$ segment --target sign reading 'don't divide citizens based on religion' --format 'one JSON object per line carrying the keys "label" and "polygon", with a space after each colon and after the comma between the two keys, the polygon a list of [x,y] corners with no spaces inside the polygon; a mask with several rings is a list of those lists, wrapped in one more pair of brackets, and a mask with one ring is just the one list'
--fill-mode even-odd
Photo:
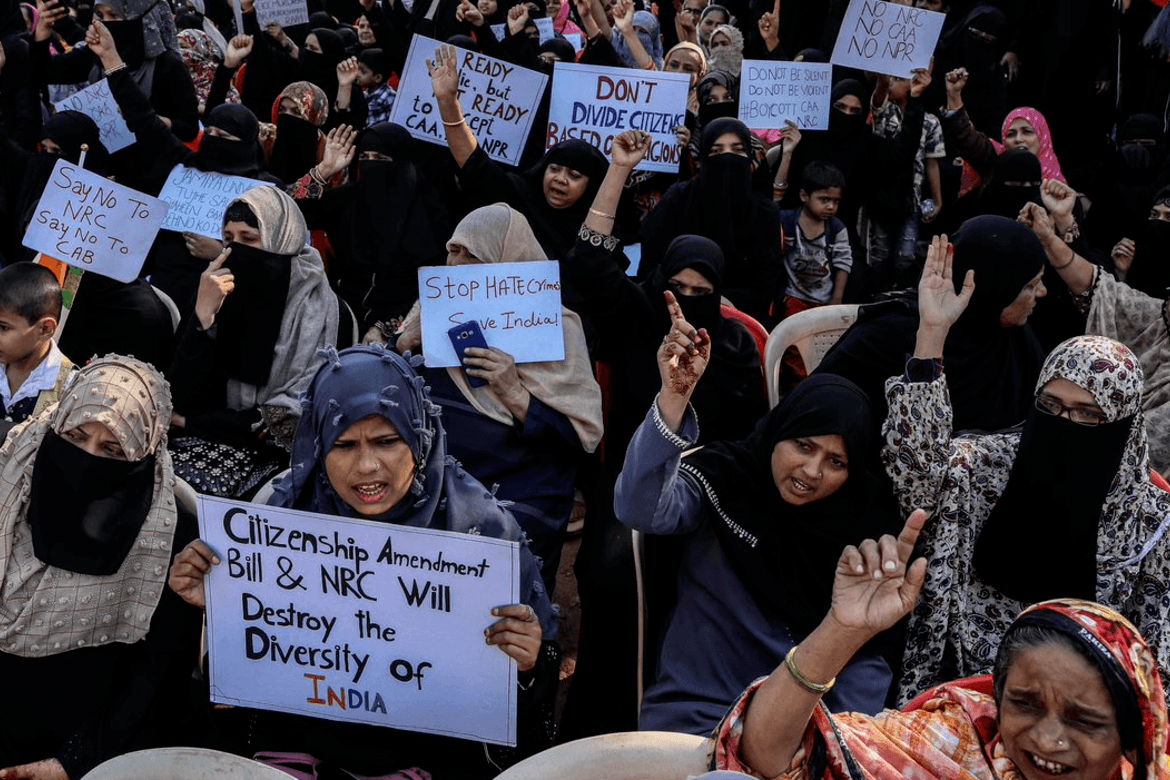
{"label": "sign reading 'don't divide citizens based on religion'", "polygon": [[742,78],[738,117],[749,129],[783,129],[786,122],[791,121],[800,129],[822,130],[828,128],[832,83],[831,78],[832,66],[828,64],[751,60],[744,60],[741,68]]}
{"label": "sign reading 'don't divide citizens based on religion'", "polygon": [[637,169],[675,173],[678,168],[680,151],[675,129],[684,123],[690,80],[688,74],[644,71],[556,62],[545,148],[567,139],[580,139],[598,147],[608,158],[614,137],[627,130],[643,130],[651,135],[650,148]]}
{"label": "sign reading 'don't divide citizens based on religion'", "polygon": [[478,322],[487,344],[510,354],[517,363],[564,360],[564,343],[559,265],[555,260],[506,263],[476,263],[467,265],[423,267],[418,272],[423,354],[427,367],[454,367],[463,365],[447,333],[450,328],[473,320]]}
{"label": "sign reading 'don't divide citizens based on religion'", "polygon": [[[471,51],[457,49],[460,95],[459,100],[468,127],[490,159],[513,165],[518,164],[547,80],[547,75]],[[443,43],[416,34],[412,39],[405,66],[389,121],[403,125],[414,138],[446,146],[446,137],[426,62]]]}
{"label": "sign reading 'don't divide citizens based on religion'", "polygon": [[207,577],[207,618],[211,699],[216,702],[410,730],[506,745],[516,744],[516,662],[483,639],[493,608],[519,602],[519,543],[481,536],[315,514],[200,495],[199,508],[200,536],[221,559]]}
{"label": "sign reading 'don't divide citizens based on religion'", "polygon": [[23,239],[24,246],[76,267],[124,282],[130,282],[137,278],[147,254],[167,213],[168,205],[162,201],[104,178],[64,160],[58,160],[51,174]]}
{"label": "sign reading 'don't divide citizens based on religion'", "polygon": [[256,186],[273,186],[268,182],[228,175],[177,165],[169,175],[158,198],[169,205],[169,210],[161,228],[168,230],[193,233],[217,239],[222,238],[224,213],[227,207],[238,195]]}
{"label": "sign reading 'don't divide citizens based on religion'", "polygon": [[946,15],[882,0],[851,0],[840,29],[831,59],[832,64],[910,79],[913,69],[929,67]]}

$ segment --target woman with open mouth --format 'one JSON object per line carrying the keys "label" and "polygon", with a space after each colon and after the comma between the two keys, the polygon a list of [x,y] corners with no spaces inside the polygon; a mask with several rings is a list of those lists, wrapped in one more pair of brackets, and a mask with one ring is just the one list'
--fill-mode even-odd
{"label": "woman with open mouth", "polygon": [[909,563],[927,514],[917,509],[897,537],[887,536],[844,549],[836,566],[832,607],[816,630],[787,656],[771,675],[752,684],[731,709],[716,733],[715,765],[768,778],[943,778],[1061,780],[1156,780],[1170,776],[1166,753],[1167,717],[1162,683],[1152,651],[1136,628],[1120,614],[1100,604],[1073,599],[1050,600],[1024,609],[1001,637],[993,675],[946,684],[925,692],[902,711],[888,710],[875,717],[856,714],[832,715],[820,700],[856,650],[904,617],[914,606],[927,574],[926,558]]}
{"label": "woman with open mouth", "polygon": [[[552,710],[560,664],[555,642],[556,620],[541,582],[539,568],[513,515],[451,457],[438,406],[430,400],[429,390],[406,359],[378,345],[324,351],[325,361],[310,383],[293,447],[291,471],[279,481],[269,504],[318,513],[520,541],[521,603],[500,606],[484,617],[486,641],[517,660],[519,674],[518,751],[539,751],[551,743]],[[493,776],[517,754],[509,749],[487,751],[482,743],[465,740],[258,710],[249,712],[245,723],[247,746],[260,759],[304,780],[316,777],[319,764],[373,777],[417,764],[438,777],[476,778]],[[203,541],[194,541],[178,556],[169,576],[170,587],[188,603],[205,606],[203,578],[218,559]]]}
{"label": "woman with open mouth", "polygon": [[[677,298],[666,292],[672,325],[657,354],[662,387],[629,447],[615,491],[615,510],[621,522],[650,534],[681,534],[685,540],[677,577],[677,602],[665,627],[658,656],[657,676],[644,695],[639,728],[708,735],[745,684],[769,671],[816,626],[831,602],[831,571],[842,547],[899,527],[893,500],[866,470],[872,411],[865,394],[848,380],[827,376],[809,378],[764,418],[745,441],[711,443],[684,457],[697,441],[702,423],[689,403],[711,355],[711,335],[687,322]],[[833,710],[877,712],[882,708],[892,679],[888,657],[900,654],[901,639],[892,633],[876,639],[841,672],[841,684],[826,701]]]}

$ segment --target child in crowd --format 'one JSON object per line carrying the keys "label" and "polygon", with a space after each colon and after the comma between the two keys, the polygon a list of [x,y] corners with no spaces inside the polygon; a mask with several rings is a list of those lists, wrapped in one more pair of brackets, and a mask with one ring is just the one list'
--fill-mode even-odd
{"label": "child in crowd", "polygon": [[[811,161],[801,173],[801,208],[780,211],[784,238],[786,279],[777,313],[780,319],[814,307],[841,303],[852,266],[852,253],[846,225],[835,216],[843,194],[845,179],[839,168],[822,161]],[[780,387],[785,393],[808,374],[796,347],[790,347],[784,354]]]}
{"label": "child in crowd", "polygon": [[15,423],[22,422],[56,401],[67,382],[74,365],[60,352],[52,338],[62,313],[62,293],[56,278],[49,269],[33,263],[19,262],[0,270],[0,440]]}
{"label": "child in crowd", "polygon": [[365,92],[369,111],[367,122],[368,126],[390,121],[391,111],[396,94],[389,82],[390,68],[386,57],[380,48],[370,48],[362,51],[358,56],[358,84]]}
{"label": "child in crowd", "polygon": [[782,318],[813,307],[841,303],[852,264],[852,252],[845,224],[835,216],[842,197],[845,180],[840,170],[827,162],[813,161],[806,166],[801,175],[801,208],[781,211],[781,222],[784,232],[787,281],[783,291],[781,314]]}
{"label": "child in crowd", "polygon": [[[919,219],[928,224],[936,219],[942,207],[942,193],[938,160],[946,155],[941,125],[937,117],[927,111],[923,117],[921,137],[914,159],[911,182],[908,189],[900,186],[885,196],[894,196],[881,215],[875,214],[873,208],[868,209],[868,262],[873,272],[873,293],[917,284]],[[929,86],[931,79],[927,70],[917,69],[912,79],[880,75],[872,100],[873,132],[881,138],[893,139],[901,132],[909,98],[919,98]],[[930,202],[921,199],[924,182],[929,191]]]}

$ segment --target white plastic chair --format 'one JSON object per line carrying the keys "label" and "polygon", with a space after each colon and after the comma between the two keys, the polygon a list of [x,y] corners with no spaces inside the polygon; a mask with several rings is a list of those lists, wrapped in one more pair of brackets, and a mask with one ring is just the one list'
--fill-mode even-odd
{"label": "white plastic chair", "polygon": [[770,408],[777,406],[780,400],[779,377],[784,353],[789,346],[796,346],[809,373],[813,371],[838,339],[857,319],[859,305],[829,305],[802,311],[783,320],[772,332],[767,341],[764,359],[768,397]]}
{"label": "white plastic chair", "polygon": [[498,776],[497,780],[646,780],[681,780],[706,772],[711,739],[694,735],[647,731],[608,734],[583,739],[557,746],[537,754],[517,764]]}
{"label": "white plastic chair", "polygon": [[157,780],[162,777],[171,780],[203,780],[208,777],[220,780],[288,780],[288,775],[273,767],[235,755],[208,749],[180,747],[143,750],[119,756],[102,763],[84,776],[82,780]]}

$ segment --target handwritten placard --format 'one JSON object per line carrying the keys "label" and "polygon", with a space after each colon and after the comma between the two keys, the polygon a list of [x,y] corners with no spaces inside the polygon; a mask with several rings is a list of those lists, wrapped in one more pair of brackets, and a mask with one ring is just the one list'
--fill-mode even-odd
{"label": "handwritten placard", "polygon": [[199,496],[200,535],[222,560],[207,576],[207,614],[211,700],[217,702],[511,745],[516,741],[516,662],[483,639],[493,608],[519,601],[519,544],[480,536],[330,516]]}
{"label": "handwritten placard", "polygon": [[650,147],[637,169],[677,173],[680,151],[675,129],[684,123],[690,81],[687,73],[653,72],[556,62],[554,72],[554,81],[546,140],[546,148],[566,139],[581,139],[599,148],[606,156],[610,154],[613,138],[625,130],[643,130],[651,135]]}
{"label": "handwritten placard", "polygon": [[98,127],[100,140],[109,152],[116,152],[134,143],[136,139],[128,127],[115,100],[109,90],[108,82],[103,79],[61,101],[54,104],[56,111],[74,110],[82,113],[94,120]]}
{"label": "handwritten placard", "polygon": [[58,160],[49,178],[23,240],[24,245],[70,265],[124,282],[130,282],[137,278],[150,247],[167,214],[168,205],[160,200],[113,182],[64,160]]}
{"label": "handwritten placard", "polygon": [[782,129],[788,121],[795,123],[798,128],[820,130],[828,128],[832,85],[831,64],[744,60],[741,71],[743,81],[741,86],[738,118],[751,129]]}
{"label": "handwritten placard", "polygon": [[256,0],[255,7],[260,28],[264,29],[269,23],[276,23],[284,27],[308,23],[309,17],[305,0]]}
{"label": "handwritten placard", "polygon": [[913,69],[929,67],[945,18],[945,14],[879,0],[852,0],[844,18],[831,59],[832,64],[907,78],[911,78]]}
{"label": "handwritten placard", "polygon": [[[555,37],[555,32],[553,24],[553,19],[546,17],[539,17],[541,18],[532,19],[539,33],[539,43],[543,43]],[[491,25],[491,30],[497,40],[502,41],[507,36],[506,25],[505,23]]]}
{"label": "handwritten placard", "polygon": [[159,196],[170,208],[161,228],[169,230],[190,232],[217,239],[222,238],[223,216],[228,205],[242,193],[256,186],[271,186],[270,183],[247,178],[203,171],[178,165],[171,171]]}
{"label": "handwritten placard", "polygon": [[524,262],[425,267],[418,270],[420,297],[423,352],[427,367],[452,367],[462,365],[446,332],[452,327],[473,320],[478,322],[489,346],[508,352],[517,363],[563,360],[564,346],[559,266],[555,261]]}
{"label": "handwritten placard", "polygon": [[[547,82],[547,75],[471,51],[458,50],[460,103],[469,128],[489,158],[513,165],[517,165]],[[446,139],[426,62],[441,43],[416,34],[412,39],[406,64],[389,121],[405,126],[414,138],[446,146]]]}

